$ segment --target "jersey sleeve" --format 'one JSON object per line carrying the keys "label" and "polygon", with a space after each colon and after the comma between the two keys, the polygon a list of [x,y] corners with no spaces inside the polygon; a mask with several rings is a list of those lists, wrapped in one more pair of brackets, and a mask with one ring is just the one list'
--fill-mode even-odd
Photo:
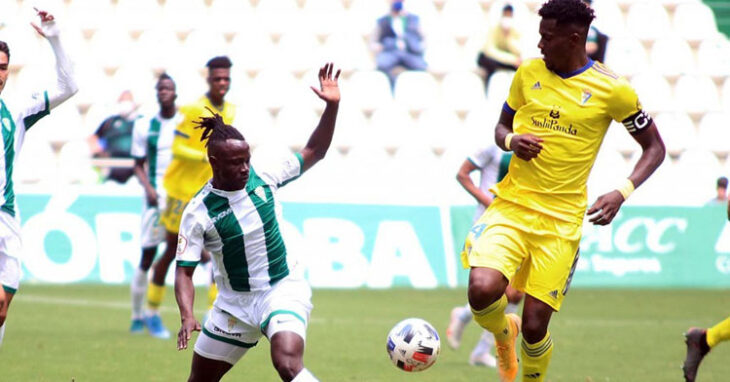
{"label": "jersey sleeve", "polygon": [[147,157],[147,143],[146,145],[147,138],[146,119],[137,119],[134,124],[132,136],[132,140],[131,153],[132,157],[140,159]]}
{"label": "jersey sleeve", "polygon": [[194,267],[200,262],[202,250],[204,247],[204,240],[205,228],[203,224],[194,213],[194,208],[186,208],[183,214],[180,225],[176,253],[176,261],[178,266],[189,267]]}
{"label": "jersey sleeve", "polygon": [[515,74],[512,81],[507,99],[503,106],[503,110],[513,114],[521,107],[526,103],[524,96],[523,88],[522,84],[523,84],[522,78],[526,69],[526,65],[521,65],[518,69]]}
{"label": "jersey sleeve", "polygon": [[651,125],[652,121],[651,117],[642,109],[641,104],[635,91],[626,80],[620,79],[614,89],[608,111],[612,119],[622,123],[630,134],[638,134]]}
{"label": "jersey sleeve", "polygon": [[301,171],[303,163],[303,159],[300,153],[295,153],[290,155],[289,155],[283,160],[269,166],[264,166],[264,170],[257,174],[266,183],[277,188],[283,187],[290,182],[297,179],[301,175]]}
{"label": "jersey sleeve", "polygon": [[18,109],[18,113],[16,117],[16,123],[19,122],[27,130],[29,129],[42,118],[50,114],[50,105],[48,91],[43,91],[41,92],[33,93],[32,95],[28,96]]}
{"label": "jersey sleeve", "polygon": [[490,147],[481,148],[477,150],[466,158],[477,168],[481,169],[489,164],[493,157],[493,149],[497,146],[488,146]]}

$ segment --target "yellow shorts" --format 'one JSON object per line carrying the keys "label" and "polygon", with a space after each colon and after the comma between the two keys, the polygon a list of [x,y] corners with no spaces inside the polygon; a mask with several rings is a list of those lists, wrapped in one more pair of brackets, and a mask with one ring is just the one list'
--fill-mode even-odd
{"label": "yellow shorts", "polygon": [[461,256],[464,267],[483,267],[498,270],[509,280],[514,288],[542,301],[558,311],[567,292],[577,263],[580,238],[580,224],[569,223],[505,200],[498,198],[475,224],[467,236]]}
{"label": "yellow shorts", "polygon": [[168,195],[165,208],[160,218],[160,223],[165,227],[166,231],[177,234],[179,232],[179,228],[183,212],[189,201],[190,200],[182,200]]}

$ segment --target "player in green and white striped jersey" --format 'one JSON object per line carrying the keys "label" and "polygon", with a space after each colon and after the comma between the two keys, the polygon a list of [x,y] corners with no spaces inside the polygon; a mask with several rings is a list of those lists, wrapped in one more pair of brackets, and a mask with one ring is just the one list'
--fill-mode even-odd
{"label": "player in green and white striped jersey", "polygon": [[145,205],[142,215],[141,237],[142,255],[139,265],[135,270],[131,285],[132,314],[131,333],[143,333],[146,322],[151,335],[162,338],[169,338],[169,332],[161,325],[155,325],[153,314],[143,315],[143,306],[147,288],[147,274],[157,253],[158,245],[165,241],[165,228],[159,223],[160,211],[164,210],[166,197],[162,181],[166,170],[172,158],[172,145],[175,129],[183,121],[183,116],[178,111],[175,104],[176,96],[176,84],[170,76],[163,72],[156,85],[157,99],[160,109],[154,117],[137,119],[133,130],[131,154],[135,159],[134,172],[145,190]]}
{"label": "player in green and white striped jersey", "polygon": [[204,118],[200,124],[205,130],[201,138],[207,139],[207,153],[213,174],[212,180],[190,201],[183,214],[178,237],[175,290],[183,324],[178,335],[178,349],[185,349],[192,333],[201,329],[192,312],[194,292],[192,280],[193,271],[201,258],[201,250],[206,249],[211,253],[215,280],[220,293],[195,345],[189,381],[217,381],[264,335],[270,340],[272,361],[282,380],[300,382],[317,380],[302,364],[307,323],[312,306],[310,285],[287,262],[287,252],[278,224],[279,209],[275,196],[276,190],[296,178],[324,157],[332,140],[340,97],[338,85],[339,70],[333,76],[333,63],[321,68],[319,74],[321,89],[311,88],[327,103],[321,119],[304,148],[276,165],[253,169],[249,164],[251,156],[248,144],[238,130],[223,123],[222,117]]}
{"label": "player in green and white striped jersey", "polygon": [[[28,100],[0,98],[0,128],[2,136],[2,148],[0,154],[0,220],[0,282],[3,286],[0,290],[0,345],[6,328],[4,324],[11,301],[18,288],[21,275],[20,257],[21,253],[21,235],[19,215],[15,205],[15,197],[13,183],[13,170],[26,133],[38,120],[49,114],[51,110],[72,96],[78,89],[72,74],[72,67],[61,45],[59,38],[59,31],[53,16],[44,11],[37,11],[41,21],[41,26],[33,25],[34,29],[49,41],[56,58],[57,84],[54,88],[35,93]],[[8,45],[0,40],[0,94],[4,88],[8,78],[10,51]]]}

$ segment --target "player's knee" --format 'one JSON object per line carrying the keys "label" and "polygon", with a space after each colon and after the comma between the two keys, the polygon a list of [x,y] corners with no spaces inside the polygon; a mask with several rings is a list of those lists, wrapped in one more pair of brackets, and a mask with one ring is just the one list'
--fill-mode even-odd
{"label": "player's knee", "polygon": [[536,343],[543,339],[547,333],[547,322],[543,322],[540,318],[533,315],[525,314],[523,317],[522,326],[522,330],[523,338],[529,343]]}
{"label": "player's knee", "polygon": [[290,381],[303,369],[302,360],[298,358],[292,354],[284,354],[274,358],[274,366],[278,373],[280,377],[283,381]]}
{"label": "player's knee", "polygon": [[507,284],[506,280],[499,272],[486,269],[478,272],[472,271],[469,279],[468,296],[469,302],[472,307],[479,310],[483,309],[495,302],[504,294]]}

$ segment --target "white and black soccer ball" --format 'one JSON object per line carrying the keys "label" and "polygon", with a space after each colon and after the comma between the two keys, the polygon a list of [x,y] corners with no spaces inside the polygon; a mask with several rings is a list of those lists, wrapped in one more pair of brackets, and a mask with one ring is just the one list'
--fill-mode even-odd
{"label": "white and black soccer ball", "polygon": [[413,372],[425,370],[435,363],[440,352],[440,338],[433,326],[424,320],[417,318],[408,318],[396,324],[391,330],[388,335],[386,349],[391,360],[395,366],[407,372]]}

